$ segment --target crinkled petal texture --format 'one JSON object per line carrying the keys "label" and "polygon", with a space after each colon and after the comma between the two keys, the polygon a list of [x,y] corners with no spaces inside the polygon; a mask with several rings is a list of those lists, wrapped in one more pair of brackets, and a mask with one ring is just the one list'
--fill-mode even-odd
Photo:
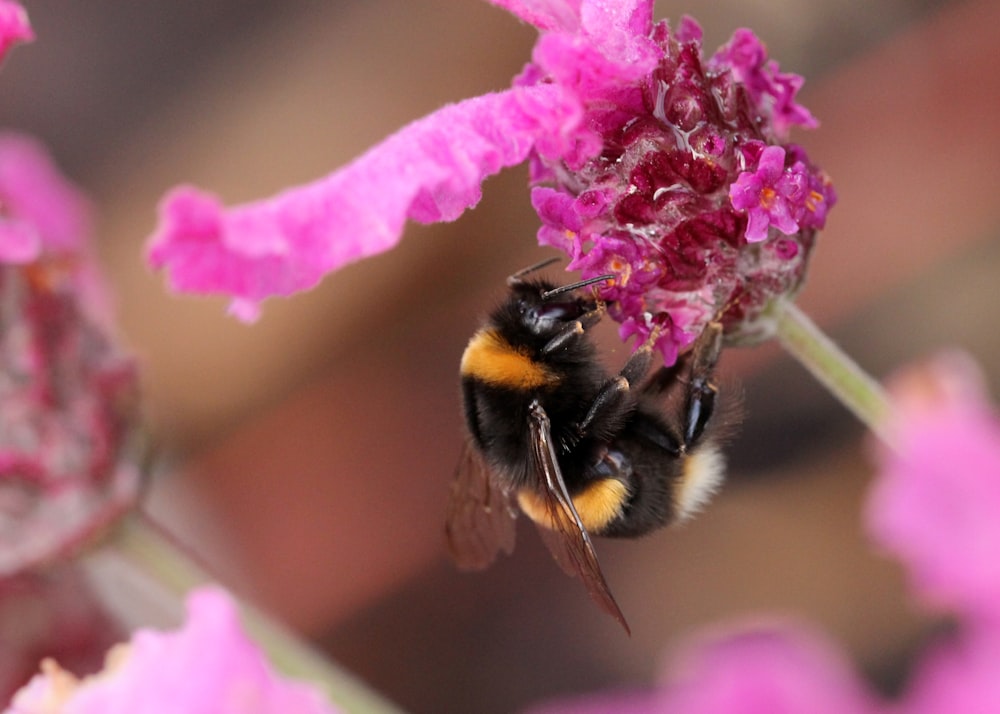
{"label": "crinkled petal texture", "polygon": [[576,102],[556,85],[517,88],[468,100],[444,108],[408,126],[323,180],[286,191],[264,201],[225,209],[216,198],[188,186],[175,189],[161,204],[159,225],[148,249],[153,266],[167,269],[171,285],[177,290],[227,294],[235,297],[234,312],[243,319],[254,319],[260,300],[272,295],[286,295],[312,287],[327,273],[349,262],[389,249],[399,241],[406,219],[427,223],[453,220],[480,200],[483,179],[506,167],[522,163],[534,147],[543,153],[566,152],[577,142],[580,112]]}
{"label": "crinkled petal texture", "polygon": [[815,119],[794,100],[802,78],[780,72],[757,37],[745,30],[707,61],[702,57],[701,30],[693,20],[682,18],[676,30],[653,20],[653,0],[489,0],[541,30],[529,64],[514,81],[514,90],[455,104],[414,123],[330,177],[263,201],[226,210],[214,196],[187,187],[175,190],[162,204],[159,228],[151,239],[150,262],[166,271],[175,290],[233,295],[232,312],[245,319],[255,318],[262,298],[304,290],[344,263],[388,249],[398,241],[406,220],[451,220],[479,200],[482,180],[504,167],[530,160],[533,199],[543,223],[538,241],[567,251],[584,278],[613,273],[618,280],[600,290],[612,317],[622,323],[622,334],[644,339],[661,324],[658,346],[669,364],[711,321],[721,321],[729,340],[759,340],[771,335],[766,314],[774,300],[787,298],[801,284],[815,236],[835,198],[830,182],[798,146],[786,143],[790,126],[815,126]]}
{"label": "crinkled petal texture", "polygon": [[189,596],[187,623],[177,632],[138,631],[125,651],[113,653],[109,667],[102,673],[78,683],[67,673],[53,670],[51,664],[16,696],[6,714],[109,714],[139,712],[151,714],[331,714],[336,711],[312,685],[283,679],[275,674],[261,652],[242,632],[235,606],[225,593],[216,589],[202,589]]}
{"label": "crinkled petal texture", "polygon": [[986,400],[980,376],[969,358],[951,353],[900,375],[891,386],[897,409],[889,429],[896,447],[880,451],[880,474],[868,504],[867,525],[874,539],[904,562],[918,594],[929,602],[969,617],[985,618],[1000,625],[1000,419]]}
{"label": "crinkled petal texture", "polygon": [[43,251],[53,255],[77,255],[83,253],[90,234],[89,205],[81,193],[59,171],[45,147],[34,138],[13,132],[1,132],[0,137],[0,262],[22,264],[36,260]]}
{"label": "crinkled petal texture", "polygon": [[659,689],[645,694],[609,695],[540,707],[531,714],[594,714],[606,712],[633,714],[864,714],[877,711],[877,700],[865,689],[845,661],[817,636],[799,626],[782,623],[730,632],[719,638],[708,639],[682,651],[672,664],[667,680]]}
{"label": "crinkled petal texture", "polygon": [[0,61],[2,61],[10,47],[20,42],[30,41],[35,38],[26,12],[20,4],[11,0],[0,0]]}

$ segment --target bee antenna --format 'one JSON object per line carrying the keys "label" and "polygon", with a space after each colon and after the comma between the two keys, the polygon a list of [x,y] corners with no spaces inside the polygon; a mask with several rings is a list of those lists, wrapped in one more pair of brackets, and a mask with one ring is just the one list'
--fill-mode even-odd
{"label": "bee antenna", "polygon": [[560,256],[554,256],[529,266],[518,271],[508,277],[507,282],[508,285],[514,285],[520,283],[522,277],[554,263],[560,260]]}
{"label": "bee antenna", "polygon": [[543,302],[553,297],[564,293],[573,291],[592,284],[604,281],[614,280],[615,276],[610,274],[606,274],[558,287],[552,290],[542,292],[540,296]]}

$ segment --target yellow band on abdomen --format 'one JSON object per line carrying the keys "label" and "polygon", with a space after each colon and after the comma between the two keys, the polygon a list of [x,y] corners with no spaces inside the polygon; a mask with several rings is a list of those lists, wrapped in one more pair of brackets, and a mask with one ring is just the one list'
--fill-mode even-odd
{"label": "yellow band on abdomen", "polygon": [[[605,529],[612,521],[620,515],[629,494],[626,484],[616,479],[609,478],[596,481],[590,484],[581,492],[572,498],[574,506],[585,529],[590,533],[598,533]],[[532,521],[546,528],[555,529],[555,524],[544,499],[532,489],[521,489],[516,496],[521,509]]]}

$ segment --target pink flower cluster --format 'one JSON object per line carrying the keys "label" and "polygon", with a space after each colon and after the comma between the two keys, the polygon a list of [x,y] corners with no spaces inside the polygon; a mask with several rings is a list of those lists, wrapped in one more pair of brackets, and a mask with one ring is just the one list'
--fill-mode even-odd
{"label": "pink flower cluster", "polygon": [[766,712],[852,714],[971,714],[1000,711],[1000,493],[1000,417],[985,398],[981,377],[966,356],[951,354],[904,372],[892,385],[895,413],[888,426],[893,448],[883,446],[878,452],[879,472],[866,509],[867,526],[877,544],[901,559],[908,571],[915,592],[922,602],[957,617],[955,630],[940,636],[922,655],[898,701],[886,701],[872,692],[851,670],[845,659],[819,636],[795,624],[749,628],[704,640],[681,653],[659,689],[627,695],[605,695],[555,703],[532,710],[532,714],[588,714],[607,711],[632,714],[759,714]]}
{"label": "pink flower cluster", "polygon": [[243,633],[235,606],[224,592],[214,589],[195,591],[188,599],[188,620],[178,632],[136,631],[128,645],[121,645],[109,651],[105,671],[81,681],[49,659],[42,664],[42,671],[17,693],[3,714],[107,714],[111,712],[141,712],[148,714],[332,714],[336,711],[313,686],[283,679],[275,674],[259,650]]}
{"label": "pink flower cluster", "polygon": [[138,420],[137,375],[133,361],[121,351],[109,333],[110,320],[97,270],[88,252],[89,227],[88,206],[77,190],[61,176],[43,146],[32,139],[16,134],[0,134],[0,315],[0,497],[4,505],[0,512],[0,578],[70,552],[133,503],[140,483],[135,448]]}
{"label": "pink flower cluster", "polygon": [[683,18],[674,32],[665,22],[653,24],[650,5],[627,6],[629,24],[620,32],[634,45],[628,53],[613,55],[600,24],[545,33],[520,83],[554,82],[571,87],[584,106],[583,126],[597,135],[587,140],[599,148],[584,155],[561,155],[555,162],[540,154],[533,156],[533,203],[543,222],[539,242],[562,249],[571,256],[570,269],[580,270],[583,278],[612,273],[617,281],[601,291],[625,338],[633,334],[645,340],[654,324],[669,325],[658,343],[668,363],[713,320],[721,320],[731,340],[754,341],[770,335],[760,318],[773,300],[790,295],[800,286],[814,239],[836,197],[829,182],[797,145],[785,143],[791,125],[815,126],[815,119],[794,100],[802,78],[780,72],[752,31],[741,30],[709,60],[702,57],[701,30],[691,18]]}
{"label": "pink flower cluster", "polygon": [[828,180],[787,137],[790,126],[815,126],[815,119],[794,99],[802,78],[781,72],[754,35],[744,29],[707,61],[701,57],[701,28],[685,18],[674,33],[665,22],[653,23],[653,0],[490,0],[541,30],[532,59],[509,90],[470,99],[444,108],[408,126],[330,176],[261,201],[225,209],[215,196],[187,186],[175,189],[161,202],[159,226],[150,241],[149,256],[152,265],[165,270],[174,289],[233,296],[232,310],[243,319],[254,319],[264,298],[307,289],[340,265],[391,248],[399,239],[407,219],[423,222],[452,220],[479,201],[483,179],[506,167],[530,160],[533,203],[543,221],[539,241],[565,250],[584,277],[612,273],[617,281],[603,291],[624,334],[647,335],[653,323],[670,322],[659,343],[668,361],[712,319],[722,319],[730,335],[747,339],[761,336],[757,319],[772,301],[794,292],[801,282],[812,243],[836,197]]}

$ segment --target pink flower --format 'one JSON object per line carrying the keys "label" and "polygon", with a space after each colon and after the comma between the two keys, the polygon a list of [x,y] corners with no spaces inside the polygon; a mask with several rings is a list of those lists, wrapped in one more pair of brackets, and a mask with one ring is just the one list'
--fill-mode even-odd
{"label": "pink flower", "polygon": [[975,714],[1000,711],[1000,634],[993,628],[966,627],[954,635],[932,643],[914,669],[895,711],[899,714]]}
{"label": "pink flower", "polygon": [[87,205],[81,194],[60,175],[42,146],[29,138],[7,134],[0,136],[0,309],[0,497],[4,505],[0,512],[0,578],[38,563],[69,554],[134,503],[140,480],[135,447],[138,423],[137,374],[132,360],[123,354],[109,333],[111,320],[96,267],[89,255]]}
{"label": "pink flower", "polygon": [[0,263],[22,264],[34,261],[45,251],[51,255],[71,256],[83,253],[89,237],[90,229],[89,205],[77,188],[62,176],[43,145],[31,137],[10,132],[0,132]]}
{"label": "pink flower", "polygon": [[779,146],[769,146],[762,150],[754,171],[741,173],[736,182],[730,186],[730,198],[735,209],[747,211],[748,223],[745,234],[748,241],[758,242],[768,238],[768,228],[772,225],[786,235],[794,235],[800,228],[794,216],[800,204],[804,205],[806,192],[805,187],[807,178],[803,170],[796,166],[785,169],[785,150]]}
{"label": "pink flower", "polygon": [[666,679],[657,689],[646,693],[600,695],[531,709],[531,714],[597,714],[602,711],[629,714],[862,714],[878,711],[878,701],[861,683],[841,656],[817,636],[798,626],[785,624],[774,626],[756,626],[690,644],[674,657]]}
{"label": "pink flower", "polygon": [[242,632],[235,605],[223,591],[207,588],[192,593],[187,602],[187,623],[177,632],[137,631],[128,645],[111,650],[105,671],[80,681],[50,660],[42,666],[42,672],[15,696],[5,714],[107,714],[111,712],[142,712],[146,714],[282,714],[330,714],[337,710],[324,701],[318,690],[308,684],[285,680],[275,674],[259,650]]}
{"label": "pink flower", "polygon": [[818,122],[807,109],[795,101],[795,96],[804,83],[803,78],[798,75],[780,72],[776,62],[768,59],[766,47],[749,29],[737,29],[729,43],[718,51],[709,64],[714,68],[725,68],[731,71],[735,79],[745,87],[756,105],[766,107],[771,118],[774,132],[780,138],[785,139],[790,127],[795,125],[811,128],[818,126]]}
{"label": "pink flower", "polygon": [[[150,261],[166,271],[173,289],[232,295],[232,312],[252,320],[262,299],[306,289],[343,264],[391,248],[399,239],[407,219],[423,222],[453,220],[479,200],[482,180],[503,168],[530,160],[533,202],[543,221],[538,241],[567,251],[584,278],[612,271],[620,279],[602,296],[611,302],[611,314],[642,340],[657,323],[671,322],[658,344],[669,361],[711,321],[721,318],[729,335],[757,336],[752,323],[773,301],[795,291],[804,277],[807,257],[834,197],[828,181],[797,146],[783,143],[789,125],[814,126],[811,115],[793,100],[802,78],[780,73],[751,32],[743,30],[711,60],[702,61],[700,27],[685,17],[674,32],[665,22],[654,23],[652,0],[492,0],[541,30],[530,62],[509,90],[450,105],[412,124],[327,178],[259,202],[225,209],[215,197],[192,188],[174,189],[161,204],[159,225],[150,242]],[[776,207],[762,214],[760,198],[742,208],[730,201],[730,188],[741,174],[759,175],[756,158],[773,147],[790,160],[778,181],[790,205],[787,218]],[[762,249],[748,242],[763,239],[772,222],[790,235]],[[680,312],[664,306],[687,305],[694,294],[705,298]]]}
{"label": "pink flower", "polygon": [[22,6],[12,0],[0,0],[0,61],[2,61],[7,52],[15,43],[34,40],[34,35],[27,14]]}
{"label": "pink flower", "polygon": [[892,393],[896,402],[896,413],[889,427],[895,448],[884,448],[879,452],[880,476],[873,489],[867,512],[867,524],[874,540],[905,563],[917,594],[929,602],[969,617],[983,618],[1000,625],[1000,424],[1000,418],[985,397],[981,377],[971,361],[957,354],[948,354],[930,364],[909,370],[896,379]]}
{"label": "pink flower", "polygon": [[160,206],[160,224],[150,243],[149,258],[154,267],[167,267],[173,289],[200,292],[220,292],[234,296],[232,311],[244,320],[255,318],[259,302],[267,296],[291,294],[314,286],[324,275],[351,261],[387,250],[398,242],[407,218],[425,223],[453,220],[480,200],[482,181],[502,168],[522,163],[537,143],[550,151],[567,151],[580,111],[558,86],[538,86],[487,95],[452,105],[408,126],[344,168],[315,183],[288,190],[266,201],[225,209],[216,198],[191,187],[179,187],[166,196]]}

